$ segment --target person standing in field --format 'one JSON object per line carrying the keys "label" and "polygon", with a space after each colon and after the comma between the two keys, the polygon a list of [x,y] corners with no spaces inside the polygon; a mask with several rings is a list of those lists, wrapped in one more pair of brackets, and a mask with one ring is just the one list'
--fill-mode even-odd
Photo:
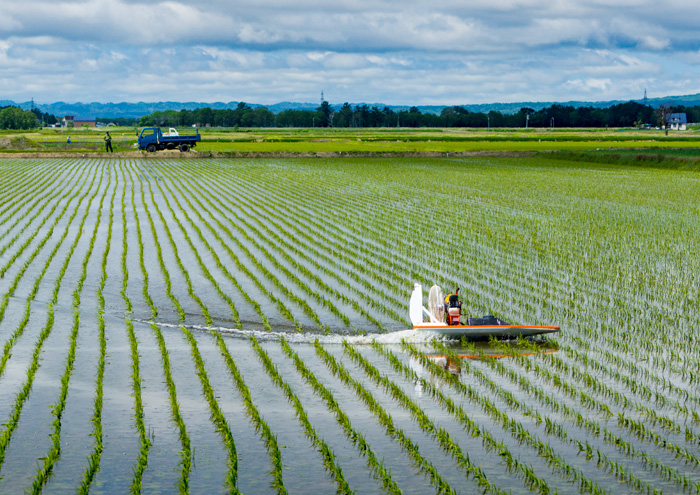
{"label": "person standing in field", "polygon": [[113,152],[112,144],[111,141],[111,137],[108,131],[107,130],[105,137],[104,136],[105,146],[105,151]]}

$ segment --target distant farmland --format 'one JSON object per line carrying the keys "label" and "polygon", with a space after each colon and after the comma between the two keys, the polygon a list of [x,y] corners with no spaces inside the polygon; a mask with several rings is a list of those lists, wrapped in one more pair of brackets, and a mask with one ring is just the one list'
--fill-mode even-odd
{"label": "distant farmland", "polygon": [[[163,493],[612,493],[700,493],[700,309],[699,304],[700,172],[535,157],[280,159],[117,159],[93,155],[86,158],[0,159],[0,492]],[[476,343],[446,341],[408,329],[408,301],[414,282],[460,290],[467,314],[491,314],[515,323],[560,325],[563,331],[546,339]]]}

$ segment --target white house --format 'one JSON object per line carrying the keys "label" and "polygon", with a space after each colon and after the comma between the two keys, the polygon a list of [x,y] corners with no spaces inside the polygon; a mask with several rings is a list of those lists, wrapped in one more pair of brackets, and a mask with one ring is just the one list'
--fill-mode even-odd
{"label": "white house", "polygon": [[668,128],[671,130],[683,130],[683,131],[687,129],[687,118],[686,113],[673,113],[668,115]]}

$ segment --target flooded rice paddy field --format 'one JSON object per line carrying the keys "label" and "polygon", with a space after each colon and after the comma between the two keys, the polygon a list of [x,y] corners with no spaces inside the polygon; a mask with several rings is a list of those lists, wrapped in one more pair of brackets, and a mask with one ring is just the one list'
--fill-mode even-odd
{"label": "flooded rice paddy field", "polygon": [[[411,159],[106,160],[0,160],[0,493],[351,493],[700,493],[700,333],[698,329],[700,174],[521,158]],[[447,341],[409,329],[408,302],[414,282],[460,289],[466,314],[492,314],[517,324],[560,325],[563,331],[546,339],[476,343]]]}

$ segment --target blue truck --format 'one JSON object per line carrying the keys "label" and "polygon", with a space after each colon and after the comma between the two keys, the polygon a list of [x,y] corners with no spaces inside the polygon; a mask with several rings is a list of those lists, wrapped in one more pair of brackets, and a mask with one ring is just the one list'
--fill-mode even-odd
{"label": "blue truck", "polygon": [[163,133],[160,127],[147,127],[142,129],[138,136],[138,146],[140,150],[144,150],[151,152],[167,149],[171,150],[178,149],[182,152],[187,152],[199,142],[201,141],[201,136],[197,128],[196,134],[188,134],[182,135],[171,127],[168,133]]}

